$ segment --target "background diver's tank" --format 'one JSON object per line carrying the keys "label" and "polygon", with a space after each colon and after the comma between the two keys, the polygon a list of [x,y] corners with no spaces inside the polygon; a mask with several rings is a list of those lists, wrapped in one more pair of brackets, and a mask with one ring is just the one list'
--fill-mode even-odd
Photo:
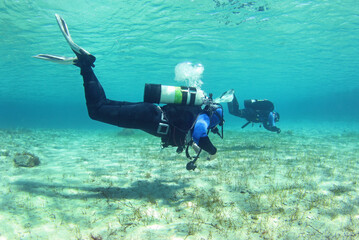
{"label": "background diver's tank", "polygon": [[169,86],[158,84],[145,84],[144,98],[144,102],[162,104],[177,104],[194,106],[194,105],[198,106],[204,104],[205,95],[203,91],[199,89],[192,87],[183,87]]}

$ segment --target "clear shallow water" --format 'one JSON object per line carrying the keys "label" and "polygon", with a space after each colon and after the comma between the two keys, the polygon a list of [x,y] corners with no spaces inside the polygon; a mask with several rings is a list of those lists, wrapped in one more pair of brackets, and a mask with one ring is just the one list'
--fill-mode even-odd
{"label": "clear shallow water", "polygon": [[[355,1],[204,1],[191,0],[173,1],[93,1],[5,1],[0,1],[0,174],[2,180],[0,184],[0,238],[15,239],[46,239],[50,236],[59,239],[95,239],[90,236],[101,236],[105,239],[167,239],[171,236],[178,239],[236,239],[253,238],[356,239],[359,234],[358,155],[358,123],[358,82],[359,4]],[[87,115],[79,69],[41,61],[30,57],[42,53],[72,56],[71,52],[57,26],[53,13],[58,13],[66,19],[75,42],[84,47],[97,57],[95,70],[107,92],[108,98],[141,102],[145,83],[176,84],[174,70],[177,64],[186,61],[204,65],[203,90],[214,93],[215,97],[230,88],[234,88],[240,101],[249,98],[267,98],[275,102],[277,109],[281,114],[282,134],[271,134],[257,127],[240,129],[244,121],[227,115],[225,130],[232,128],[240,131],[225,131],[226,139],[212,138],[220,153],[215,161],[206,161],[203,155],[195,172],[188,172],[185,168],[188,159],[169,148],[159,152],[159,139],[143,133],[123,136],[113,126],[109,126],[110,131],[93,130],[107,125],[90,120]],[[13,157],[24,152],[31,152],[40,158],[40,166],[33,168],[15,168]],[[51,128],[74,128],[63,130],[35,129],[36,127]]]}
{"label": "clear shallow water", "polygon": [[[274,101],[283,121],[298,119],[326,121],[359,120],[358,100],[359,86],[358,78],[359,6],[356,0],[340,1],[255,1],[251,2],[215,0],[211,1],[138,1],[134,2],[122,1],[77,1],[75,6],[72,1],[12,1],[2,0],[0,4],[1,43],[0,78],[0,127],[25,127],[29,126],[56,127],[105,126],[87,119],[81,79],[77,67],[57,65],[31,58],[35,54],[44,53],[72,56],[71,51],[62,36],[55,21],[54,12],[62,15],[67,22],[74,40],[97,57],[95,70],[104,87],[109,98],[121,100],[142,101],[144,83],[177,84],[174,80],[174,68],[179,62],[189,61],[202,64],[205,68],[202,81],[204,90],[218,95],[230,88],[234,88],[240,101],[249,98],[266,98]],[[228,117],[232,125],[243,124],[240,120]]]}

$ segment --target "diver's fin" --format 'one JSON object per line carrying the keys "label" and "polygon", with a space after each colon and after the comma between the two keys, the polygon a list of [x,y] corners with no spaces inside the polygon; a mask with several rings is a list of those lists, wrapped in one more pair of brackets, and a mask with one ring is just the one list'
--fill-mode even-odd
{"label": "diver's fin", "polygon": [[76,55],[76,57],[67,57],[55,55],[45,54],[41,54],[34,56],[36,58],[45,60],[61,64],[70,65],[75,65],[79,67],[84,66],[90,66],[94,67],[94,63],[96,59],[96,58],[87,51],[73,42],[66,23],[64,19],[59,15],[55,14],[56,19],[60,29],[63,35],[70,46],[72,50]]}
{"label": "diver's fin", "polygon": [[234,96],[234,91],[235,90],[231,89],[225,92],[219,97],[214,100],[215,103],[230,102],[233,100]]}
{"label": "diver's fin", "polygon": [[77,60],[77,58],[75,57],[67,57],[55,55],[43,54],[39,54],[35,56],[32,57],[36,58],[41,59],[52,62],[60,64],[68,65],[72,65],[76,64]]}
{"label": "diver's fin", "polygon": [[55,15],[57,22],[62,33],[69,45],[76,55],[79,55],[84,54],[79,50],[81,50],[88,55],[92,55],[90,53],[81,47],[76,44],[72,39],[66,23],[65,21],[60,15],[56,14]]}
{"label": "diver's fin", "polygon": [[243,129],[244,128],[252,122],[249,121],[241,127]]}

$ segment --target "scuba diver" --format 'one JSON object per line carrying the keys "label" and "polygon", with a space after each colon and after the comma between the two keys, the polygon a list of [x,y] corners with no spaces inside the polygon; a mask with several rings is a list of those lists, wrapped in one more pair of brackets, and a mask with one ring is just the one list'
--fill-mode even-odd
{"label": "scuba diver", "polygon": [[280,118],[280,114],[274,111],[274,104],[268,100],[258,100],[254,99],[250,100],[244,100],[244,109],[239,109],[239,104],[237,98],[233,93],[233,100],[227,103],[228,105],[229,113],[238,117],[245,118],[248,122],[242,126],[242,128],[246,127],[249,123],[262,123],[264,128],[270,131],[279,133],[281,132],[280,128],[276,127],[276,122],[278,122]]}
{"label": "scuba diver", "polygon": [[[177,147],[177,153],[181,153],[186,147],[186,155],[191,161],[187,165],[187,170],[194,170],[196,167],[195,163],[202,149],[209,154],[209,159],[214,159],[216,155],[217,150],[210,140],[208,136],[209,131],[211,130],[219,135],[223,138],[223,109],[221,105],[213,102],[212,97],[205,97],[203,91],[190,87],[174,87],[157,84],[146,84],[145,88],[144,101],[135,103],[123,101],[114,101],[107,98],[103,89],[93,70],[94,64],[96,58],[84,49],[75,44],[72,40],[66,24],[63,18],[56,14],[57,21],[64,36],[76,56],[71,58],[54,55],[40,54],[34,57],[53,62],[78,66],[81,70],[80,74],[82,75],[87,108],[90,119],[125,128],[140,129],[150,134],[161,138],[163,147],[173,146]],[[198,156],[190,157],[188,150],[189,146],[193,147]],[[217,125],[222,126],[222,136],[219,132]],[[160,107],[159,103],[168,103]],[[206,106],[202,109],[202,105]]]}

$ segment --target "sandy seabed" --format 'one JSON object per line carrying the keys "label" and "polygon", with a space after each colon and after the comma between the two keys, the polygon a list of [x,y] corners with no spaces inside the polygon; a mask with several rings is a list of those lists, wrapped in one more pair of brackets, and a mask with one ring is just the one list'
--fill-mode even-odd
{"label": "sandy seabed", "polygon": [[[0,240],[9,239],[208,239],[359,239],[359,131],[297,128],[292,130],[283,130],[281,134],[272,133],[259,129],[225,131],[225,139],[211,137],[218,149],[218,157],[210,162],[203,153],[195,171],[186,171],[187,160],[184,153],[176,154],[175,148],[160,149],[160,139],[140,132],[121,132],[120,128],[112,131],[21,129],[0,129],[0,192],[1,196],[0,211]],[[42,164],[34,168],[14,167],[14,155],[27,151],[39,157]]]}

